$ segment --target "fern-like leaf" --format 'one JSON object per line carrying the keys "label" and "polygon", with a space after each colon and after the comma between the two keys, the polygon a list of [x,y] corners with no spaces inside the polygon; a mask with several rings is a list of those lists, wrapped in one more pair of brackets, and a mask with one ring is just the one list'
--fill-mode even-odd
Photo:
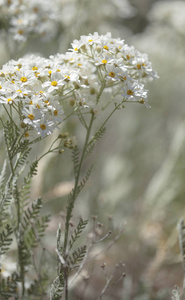
{"label": "fern-like leaf", "polygon": [[38,161],[37,160],[33,162],[30,167],[30,170],[26,178],[25,179],[26,182],[28,180],[35,175],[37,175]]}
{"label": "fern-like leaf", "polygon": [[62,274],[58,276],[57,276],[55,280],[54,279],[53,283],[51,287],[50,294],[50,300],[61,300],[62,295],[64,290],[64,286],[65,284],[63,274]]}
{"label": "fern-like leaf", "polygon": [[69,256],[68,259],[68,264],[69,264],[71,269],[75,267],[81,262],[82,262],[86,254],[87,248],[87,246],[85,245],[80,247],[72,253],[73,254]]}
{"label": "fern-like leaf", "polygon": [[77,194],[76,197],[77,197],[85,185],[89,178],[92,172],[93,166],[93,164],[88,170],[85,176],[81,181],[79,185],[77,190]]}
{"label": "fern-like leaf", "polygon": [[48,215],[40,217],[40,213],[42,206],[42,201],[39,197],[36,201],[31,204],[31,207],[28,207],[26,211],[24,212],[22,226],[24,230],[25,242],[25,243],[28,248],[32,248],[36,247],[40,238],[44,236],[45,230],[50,220],[50,215]]}
{"label": "fern-like leaf", "polygon": [[38,281],[38,279],[35,279],[28,290],[28,295],[30,296],[34,296],[34,299],[39,299],[37,300],[43,299],[46,295],[46,290],[48,282],[48,276],[47,272],[43,272],[45,273],[41,275],[43,276],[38,276],[40,277]]}
{"label": "fern-like leaf", "polygon": [[31,204],[31,207],[28,207],[26,211],[24,212],[23,216],[23,220],[22,225],[25,232],[28,228],[34,221],[36,219],[39,217],[40,211],[42,207],[42,202],[41,198],[39,198]]}
{"label": "fern-like leaf", "polygon": [[4,185],[6,173],[7,164],[5,159],[3,166],[0,176],[0,192],[1,194],[3,189],[4,191]]}
{"label": "fern-like leaf", "polygon": [[80,153],[79,148],[77,145],[73,148],[72,153],[72,159],[74,166],[74,174],[76,178],[77,174],[79,166],[79,151]]}
{"label": "fern-like leaf", "polygon": [[5,230],[2,231],[2,233],[0,233],[0,255],[5,254],[8,250],[13,240],[11,237],[10,239],[10,237],[13,232],[13,231],[10,225],[8,224],[7,223]]}
{"label": "fern-like leaf", "polygon": [[11,158],[13,158],[15,152],[15,148],[12,146],[15,145],[19,134],[19,130],[15,123],[11,122],[7,120],[6,123],[3,124],[3,129],[5,142],[8,149],[9,149]]}
{"label": "fern-like leaf", "polygon": [[79,239],[83,230],[86,226],[88,222],[88,220],[86,220],[80,219],[79,223],[78,223],[77,227],[71,235],[71,237],[69,243],[69,250],[73,247],[74,243]]}
{"label": "fern-like leaf", "polygon": [[66,220],[66,224],[68,224],[68,223],[72,217],[72,213],[74,206],[74,202],[76,201],[74,201],[78,196],[81,191],[85,185],[92,171],[93,166],[92,165],[88,171],[87,171],[86,175],[82,180],[77,188],[75,192],[75,193],[74,195],[74,190],[73,188],[70,194],[69,194],[67,210]]}
{"label": "fern-like leaf", "polygon": [[184,271],[185,273],[185,229],[184,220],[182,219],[179,223],[179,243],[182,256],[183,260]]}
{"label": "fern-like leaf", "polygon": [[0,295],[2,300],[14,299],[18,299],[17,289],[18,285],[18,283],[20,280],[17,273],[15,272],[10,276],[6,277],[8,278],[3,278],[0,271]]}
{"label": "fern-like leaf", "polygon": [[4,224],[6,224],[9,218],[9,215],[8,210],[10,206],[12,199],[12,190],[10,186],[9,182],[7,182],[4,189],[3,193],[1,194],[0,201],[0,227],[3,227]]}
{"label": "fern-like leaf", "polygon": [[86,156],[92,152],[94,148],[96,142],[102,138],[106,131],[106,127],[102,127],[94,136],[95,137],[92,137],[91,141],[90,141],[88,146],[86,150]]}

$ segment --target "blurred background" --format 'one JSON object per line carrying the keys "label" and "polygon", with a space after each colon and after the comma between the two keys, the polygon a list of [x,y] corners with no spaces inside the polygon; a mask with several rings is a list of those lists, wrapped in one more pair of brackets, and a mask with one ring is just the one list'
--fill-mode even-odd
{"label": "blurred background", "polygon": [[[58,52],[65,53],[74,39],[79,39],[80,35],[96,32],[103,34],[112,31],[112,36],[124,39],[126,43],[147,54],[160,78],[154,82],[148,83],[150,110],[141,105],[128,104],[125,109],[117,112],[108,123],[106,133],[101,141],[99,141],[91,158],[86,164],[94,163],[94,169],[90,179],[78,200],[74,215],[74,225],[78,222],[79,217],[87,219],[97,215],[97,220],[103,224],[101,228],[102,234],[110,228],[114,234],[95,248],[95,253],[102,252],[93,261],[93,271],[92,263],[85,266],[84,275],[80,276],[81,284],[74,285],[72,299],[97,299],[105,284],[105,278],[101,265],[105,262],[108,275],[112,274],[117,263],[122,262],[124,266],[125,278],[109,288],[102,299],[147,300],[171,299],[171,291],[176,284],[182,288],[183,278],[182,261],[179,248],[177,225],[181,218],[185,217],[184,199],[185,195],[185,108],[183,104],[185,100],[185,2],[169,0],[164,1],[146,0],[57,0],[54,6],[57,12],[50,13],[49,22],[45,24],[41,37],[36,32],[30,33],[22,39],[13,40],[17,30],[11,20],[14,11],[9,12],[9,1],[0,1],[0,66],[12,58],[16,59],[28,53],[36,53],[47,57]],[[59,223],[64,223],[64,215],[66,206],[67,196],[73,185],[73,167],[71,161],[71,152],[67,150],[61,155],[52,155],[45,158],[40,162],[38,174],[33,181],[32,188],[32,199],[41,195],[44,203],[43,212],[50,212],[52,216],[51,222],[44,242],[51,252],[56,248],[56,233]],[[83,139],[83,133],[82,128],[77,119],[72,118],[61,127],[62,132],[68,131],[78,138],[79,144]],[[38,156],[49,143],[49,139],[41,143],[32,156]],[[126,225],[118,240],[115,238],[120,228],[126,221]],[[3,147],[3,140],[1,135],[1,166],[4,158]],[[87,286],[83,287],[87,274],[92,274]],[[109,247],[111,240],[116,241]],[[41,13],[48,15],[47,10]]]}

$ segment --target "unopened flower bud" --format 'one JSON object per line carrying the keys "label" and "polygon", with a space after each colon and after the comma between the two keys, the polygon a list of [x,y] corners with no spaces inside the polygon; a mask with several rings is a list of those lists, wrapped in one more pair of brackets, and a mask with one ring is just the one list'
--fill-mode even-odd
{"label": "unopened flower bud", "polygon": [[144,104],[146,102],[142,99],[141,98],[138,102],[141,104]]}
{"label": "unopened flower bud", "polygon": [[69,102],[70,106],[74,106],[76,101],[74,100],[76,99],[73,99],[69,100]]}
{"label": "unopened flower bud", "polygon": [[23,122],[20,124],[20,127],[24,129],[24,127],[25,129],[27,125]]}
{"label": "unopened flower bud", "polygon": [[64,149],[60,149],[59,152],[59,154],[62,154],[64,151]]}

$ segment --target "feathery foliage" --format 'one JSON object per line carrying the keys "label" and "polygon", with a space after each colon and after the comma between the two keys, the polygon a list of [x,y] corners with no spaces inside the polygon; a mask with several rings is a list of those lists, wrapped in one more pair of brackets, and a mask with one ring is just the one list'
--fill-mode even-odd
{"label": "feathery foliage", "polygon": [[0,227],[3,228],[4,224],[6,224],[8,222],[9,218],[9,214],[8,209],[10,205],[12,198],[12,189],[11,189],[9,181],[8,180],[5,184],[6,174],[6,168],[7,170],[6,160],[4,163],[0,177]]}
{"label": "feathery foliage", "polygon": [[12,228],[11,227],[9,224],[7,224],[5,230],[3,230],[0,234],[0,255],[5,254],[8,250],[13,240],[11,237],[10,239],[10,237],[13,232]]}
{"label": "feathery foliage", "polygon": [[7,163],[5,159],[3,166],[0,176],[0,192],[1,194],[3,189],[4,191],[4,185],[6,173],[7,165]]}
{"label": "feathery foliage", "polygon": [[79,147],[76,145],[72,150],[72,159],[74,166],[74,172],[75,178],[77,177],[79,165],[79,153],[80,155]]}
{"label": "feathery foliage", "polygon": [[50,300],[61,300],[62,295],[64,291],[64,286],[65,284],[63,274],[62,274],[58,276],[57,276],[55,280],[53,282],[51,286],[50,295]]}
{"label": "feathery foliage", "polygon": [[18,283],[20,280],[17,273],[15,272],[10,276],[6,277],[8,278],[3,278],[1,274],[1,269],[0,271],[0,295],[4,298],[2,298],[3,300],[14,299],[18,299],[17,289]]}
{"label": "feathery foliage", "polygon": [[66,223],[68,223],[72,216],[72,212],[74,207],[74,202],[85,185],[91,174],[93,166],[91,166],[88,170],[85,176],[81,181],[79,185],[78,185],[76,189],[72,189],[71,193],[69,194],[67,210],[66,221]]}
{"label": "feathery foliage", "polygon": [[86,175],[84,177],[81,181],[79,185],[78,186],[76,198],[78,196],[81,191],[84,187],[90,176],[92,172],[93,166],[93,164],[88,170],[86,173]]}
{"label": "feathery foliage", "polygon": [[47,272],[44,272],[44,274],[39,274],[39,279],[35,279],[28,290],[28,295],[30,296],[34,296],[33,300],[34,299],[38,299],[39,300],[43,298],[47,294],[46,291],[49,277],[48,276]]}
{"label": "feathery foliage", "polygon": [[88,220],[86,220],[80,219],[80,220],[77,226],[72,234],[71,233],[71,238],[69,242],[69,250],[73,247],[74,243],[79,239],[83,230],[83,228],[84,230],[87,224],[88,224]]}
{"label": "feathery foliage", "polygon": [[87,156],[88,154],[92,153],[92,152],[97,141],[98,141],[102,138],[106,131],[106,127],[101,127],[103,128],[99,128],[101,129],[94,135],[89,143],[88,147],[87,147],[85,155]]}
{"label": "feathery foliage", "polygon": [[179,243],[182,256],[183,260],[184,273],[185,271],[185,229],[184,220],[182,220],[184,219],[180,220],[179,224],[178,228],[179,226]]}
{"label": "feathery foliage", "polygon": [[82,246],[78,248],[76,248],[78,249],[74,251],[68,258],[68,263],[70,266],[70,268],[71,270],[76,267],[76,265],[83,261],[84,258],[86,253],[87,247],[85,244],[84,246]]}
{"label": "feathery foliage", "polygon": [[15,154],[16,148],[17,147],[14,147],[18,139],[19,135],[19,131],[15,123],[11,121],[7,120],[4,124],[3,122],[3,127],[4,137],[7,148],[8,150],[9,148],[11,158],[13,158],[16,153]]}
{"label": "feathery foliage", "polygon": [[44,237],[45,230],[50,220],[50,215],[42,216],[40,218],[40,213],[42,206],[42,202],[41,198],[39,198],[34,202],[32,203],[30,207],[29,206],[25,212],[24,211],[22,225],[24,232],[24,244],[27,249],[35,248],[40,240],[43,235]]}

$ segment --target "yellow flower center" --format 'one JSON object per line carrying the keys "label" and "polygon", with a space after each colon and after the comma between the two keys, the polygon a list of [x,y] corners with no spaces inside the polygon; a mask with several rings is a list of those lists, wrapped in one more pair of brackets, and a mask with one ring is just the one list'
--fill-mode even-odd
{"label": "yellow flower center", "polygon": [[46,125],[44,124],[40,124],[40,128],[43,130],[47,129],[46,128]]}
{"label": "yellow flower center", "polygon": [[12,98],[8,98],[7,101],[8,103],[12,101]]}
{"label": "yellow flower center", "polygon": [[38,104],[35,106],[39,109],[40,109],[40,105]]}
{"label": "yellow flower center", "polygon": [[58,69],[57,68],[56,72],[60,72],[62,70]]}
{"label": "yellow flower center", "polygon": [[113,72],[109,72],[109,76],[113,78],[114,76],[115,78],[115,73]]}
{"label": "yellow flower center", "polygon": [[137,64],[137,69],[141,69],[141,64]]}
{"label": "yellow flower center", "polygon": [[131,90],[127,90],[127,95],[133,95],[133,91]]}
{"label": "yellow flower center", "polygon": [[126,55],[127,59],[129,60],[130,59],[130,55]]}
{"label": "yellow flower center", "polygon": [[57,84],[57,81],[52,81],[51,84],[53,86],[57,86],[58,82]]}
{"label": "yellow flower center", "polygon": [[50,69],[48,72],[49,76],[52,72]]}
{"label": "yellow flower center", "polygon": [[88,42],[92,42],[93,40],[94,39],[89,39]]}
{"label": "yellow flower center", "polygon": [[69,102],[70,105],[73,106],[75,105],[75,100],[73,99],[72,98]]}
{"label": "yellow flower center", "polygon": [[78,48],[76,47],[75,46],[74,51],[78,51]]}
{"label": "yellow flower center", "polygon": [[79,67],[83,65],[79,63],[78,64]]}
{"label": "yellow flower center", "polygon": [[27,138],[29,137],[29,133],[27,132],[25,132],[24,137]]}
{"label": "yellow flower center", "polygon": [[58,114],[58,110],[54,110],[53,112],[54,116],[57,116]]}
{"label": "yellow flower center", "polygon": [[49,105],[51,103],[47,100],[45,100],[44,103]]}
{"label": "yellow flower center", "polygon": [[2,89],[2,86],[0,84],[0,89]]}
{"label": "yellow flower center", "polygon": [[22,93],[22,90],[17,90],[17,92]]}
{"label": "yellow flower center", "polygon": [[27,82],[27,78],[25,77],[21,77],[20,81],[21,79],[21,82]]}
{"label": "yellow flower center", "polygon": [[29,114],[28,117],[31,121],[32,120],[34,119],[34,115],[33,114]]}
{"label": "yellow flower center", "polygon": [[102,61],[103,64],[106,64],[107,62],[106,58],[105,60],[104,58]]}
{"label": "yellow flower center", "polygon": [[103,48],[106,50],[109,50],[108,46],[106,44]]}
{"label": "yellow flower center", "polygon": [[35,66],[33,67],[32,68],[33,72],[34,71],[39,69]]}
{"label": "yellow flower center", "polygon": [[69,75],[65,75],[66,80],[67,79],[70,79],[70,76]]}
{"label": "yellow flower center", "polygon": [[15,81],[12,80],[11,82],[14,84],[15,84]]}
{"label": "yellow flower center", "polygon": [[33,105],[32,99],[29,103],[31,105]]}
{"label": "yellow flower center", "polygon": [[19,32],[18,33],[21,35],[23,35],[24,31],[21,29],[17,31]]}

